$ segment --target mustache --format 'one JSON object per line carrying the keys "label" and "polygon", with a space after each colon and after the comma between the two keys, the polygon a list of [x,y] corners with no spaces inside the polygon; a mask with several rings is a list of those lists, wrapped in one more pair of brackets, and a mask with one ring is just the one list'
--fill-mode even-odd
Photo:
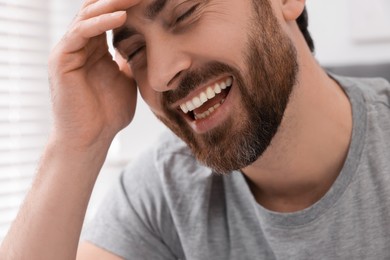
{"label": "mustache", "polygon": [[176,89],[167,91],[162,93],[162,97],[163,101],[167,106],[185,97],[198,86],[205,83],[211,79],[225,73],[229,73],[237,75],[236,70],[226,64],[218,62],[212,62],[207,64],[201,68],[190,71],[182,72],[185,73],[181,75],[180,83]]}

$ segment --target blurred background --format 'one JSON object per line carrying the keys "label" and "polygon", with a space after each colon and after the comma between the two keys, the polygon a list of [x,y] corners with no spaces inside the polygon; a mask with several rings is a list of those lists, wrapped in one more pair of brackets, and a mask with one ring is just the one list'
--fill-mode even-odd
{"label": "blurred background", "polygon": [[[81,4],[81,0],[0,0],[0,241],[2,240],[15,216],[24,197],[31,184],[39,158],[50,131],[50,99],[48,91],[47,68],[47,59],[51,48],[61,37]],[[380,76],[390,78],[390,0],[371,0],[368,5],[366,0],[307,0],[307,6],[310,20],[309,27],[316,45],[316,57],[321,64],[330,70],[341,74],[357,76]],[[87,215],[87,220],[93,215],[100,200],[122,168],[136,156],[141,150],[157,141],[158,134],[165,128],[153,117],[143,102],[139,101],[135,118],[130,127],[121,132],[114,141],[92,196]]]}

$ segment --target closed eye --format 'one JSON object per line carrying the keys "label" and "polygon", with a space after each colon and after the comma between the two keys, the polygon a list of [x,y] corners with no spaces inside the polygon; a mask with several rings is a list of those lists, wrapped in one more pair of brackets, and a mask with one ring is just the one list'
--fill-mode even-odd
{"label": "closed eye", "polygon": [[130,62],[131,62],[132,59],[141,51],[142,51],[145,46],[142,46],[140,47],[133,52],[129,55],[127,57],[127,61]]}
{"label": "closed eye", "polygon": [[183,21],[189,17],[195,12],[199,5],[200,4],[197,4],[193,6],[189,9],[183,14],[176,19],[175,24],[179,23]]}

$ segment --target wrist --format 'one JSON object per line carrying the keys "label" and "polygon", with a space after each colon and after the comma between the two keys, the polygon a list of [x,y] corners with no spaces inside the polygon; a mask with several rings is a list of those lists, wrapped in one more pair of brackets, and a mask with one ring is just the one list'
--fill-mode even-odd
{"label": "wrist", "polygon": [[116,134],[106,134],[102,133],[91,136],[89,135],[79,135],[73,132],[60,131],[54,128],[51,132],[48,141],[48,145],[57,149],[62,149],[66,152],[76,153],[91,152],[100,152],[105,151],[107,152]]}
{"label": "wrist", "polygon": [[98,174],[106,158],[112,139],[100,139],[95,142],[87,144],[83,142],[79,142],[74,139],[72,140],[58,136],[59,135],[52,134],[49,138],[45,149],[43,161],[51,160],[49,161],[56,161],[60,165],[64,165],[67,167],[71,164],[75,167],[89,168],[88,172],[94,172]]}

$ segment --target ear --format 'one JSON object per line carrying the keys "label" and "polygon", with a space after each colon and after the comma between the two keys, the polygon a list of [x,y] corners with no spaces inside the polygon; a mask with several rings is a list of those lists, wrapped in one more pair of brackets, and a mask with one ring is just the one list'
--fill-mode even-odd
{"label": "ear", "polygon": [[127,76],[131,78],[133,77],[132,72],[132,71],[128,65],[127,60],[122,57],[118,51],[115,51],[115,55],[114,59],[117,64],[119,67],[120,71],[122,71]]}
{"label": "ear", "polygon": [[294,21],[300,16],[304,9],[306,1],[304,0],[283,0],[282,3],[282,10],[284,18],[287,21]]}

